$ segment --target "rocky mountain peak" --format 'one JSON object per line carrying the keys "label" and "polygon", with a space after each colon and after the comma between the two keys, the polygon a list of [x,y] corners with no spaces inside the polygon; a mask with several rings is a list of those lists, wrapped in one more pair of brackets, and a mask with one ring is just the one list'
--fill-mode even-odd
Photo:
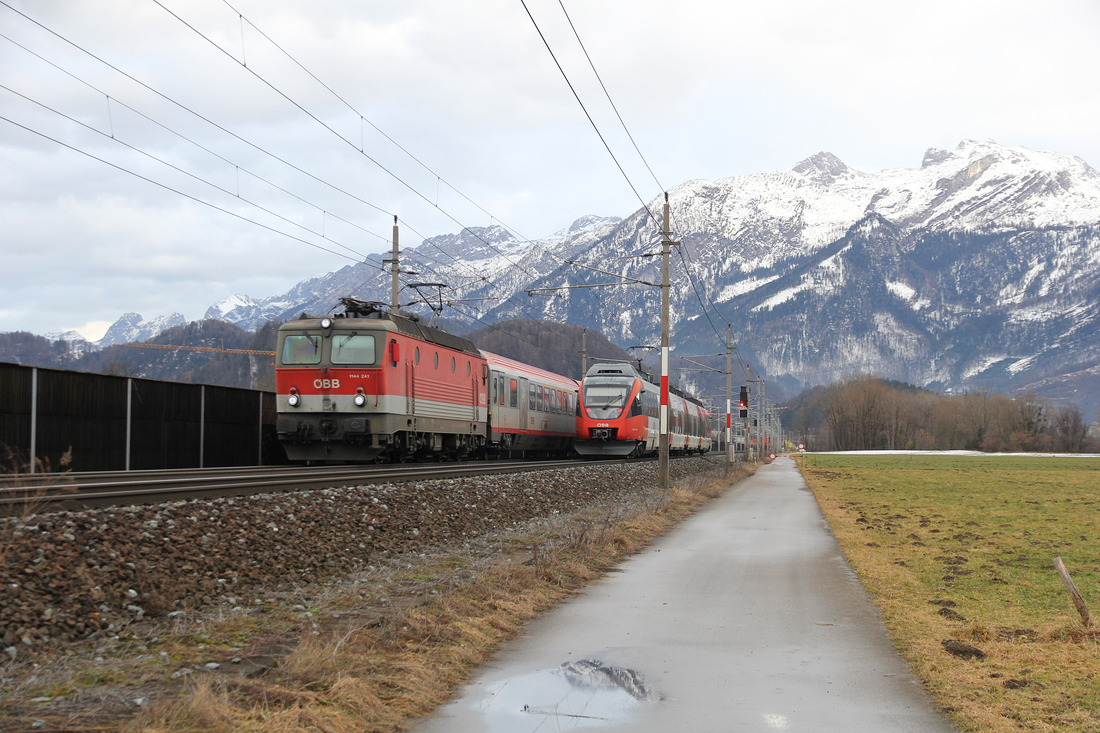
{"label": "rocky mountain peak", "polygon": [[826,152],[819,152],[801,161],[793,167],[794,171],[818,183],[829,184],[840,178],[850,174],[853,172],[845,163],[832,153]]}
{"label": "rocky mountain peak", "polygon": [[927,149],[922,160],[921,168],[923,169],[943,163],[948,160],[953,156],[953,152],[940,148],[932,147]]}
{"label": "rocky mountain peak", "polygon": [[97,343],[100,347],[147,340],[156,336],[168,328],[186,323],[182,314],[175,313],[146,320],[138,313],[131,312],[123,315],[108,330],[102,339]]}
{"label": "rocky mountain peak", "polygon": [[457,259],[476,260],[494,256],[501,250],[507,251],[521,248],[522,244],[506,229],[498,224],[485,227],[468,227],[456,234],[446,234],[434,236],[427,239],[417,249],[427,248],[450,256]]}

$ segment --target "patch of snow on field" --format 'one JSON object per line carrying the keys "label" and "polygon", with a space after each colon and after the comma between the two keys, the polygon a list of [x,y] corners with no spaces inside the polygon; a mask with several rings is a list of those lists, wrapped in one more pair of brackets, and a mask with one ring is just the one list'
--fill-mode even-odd
{"label": "patch of snow on field", "polygon": [[800,455],[908,455],[927,456],[938,455],[988,457],[1061,457],[1084,458],[1100,458],[1100,454],[1068,453],[1025,452],[1007,453],[988,453],[979,451],[961,450],[929,451],[915,450],[857,450],[853,451],[831,451],[807,452]]}

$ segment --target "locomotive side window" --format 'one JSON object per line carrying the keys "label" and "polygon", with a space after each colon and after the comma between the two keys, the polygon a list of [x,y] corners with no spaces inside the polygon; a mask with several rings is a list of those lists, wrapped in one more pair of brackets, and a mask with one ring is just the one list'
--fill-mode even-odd
{"label": "locomotive side window", "polygon": [[376,359],[376,344],[374,335],[360,335],[353,332],[347,335],[337,334],[333,336],[332,342],[331,359],[334,364],[373,364]]}
{"label": "locomotive side window", "polygon": [[456,362],[455,357],[452,357],[451,368],[452,373],[455,373],[456,367]]}
{"label": "locomotive side window", "polygon": [[471,374],[471,363],[468,361],[466,365],[467,369],[466,370],[468,378]]}
{"label": "locomotive side window", "polygon": [[415,365],[419,365],[420,357],[420,351],[419,347],[415,347],[414,358],[414,363]]}
{"label": "locomotive side window", "polygon": [[437,351],[434,355],[434,368],[438,370],[439,362],[439,355]]}
{"label": "locomotive side window", "polygon": [[321,346],[322,340],[321,336],[307,335],[289,335],[284,339],[281,362],[286,365],[295,365],[318,364],[321,359]]}

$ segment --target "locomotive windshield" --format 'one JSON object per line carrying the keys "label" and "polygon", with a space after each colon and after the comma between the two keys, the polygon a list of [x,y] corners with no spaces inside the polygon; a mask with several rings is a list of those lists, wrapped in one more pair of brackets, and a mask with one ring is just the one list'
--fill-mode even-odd
{"label": "locomotive windshield", "polygon": [[373,364],[375,360],[375,337],[371,335],[363,335],[353,332],[346,335],[337,333],[333,338],[331,353],[331,361],[335,364]]}
{"label": "locomotive windshield", "polygon": [[619,417],[627,405],[627,400],[634,381],[630,378],[610,379],[589,379],[584,380],[583,399],[586,415],[591,418],[601,419]]}
{"label": "locomotive windshield", "polygon": [[286,335],[283,345],[281,362],[286,365],[303,365],[318,364],[321,359],[321,351],[322,337],[318,335]]}

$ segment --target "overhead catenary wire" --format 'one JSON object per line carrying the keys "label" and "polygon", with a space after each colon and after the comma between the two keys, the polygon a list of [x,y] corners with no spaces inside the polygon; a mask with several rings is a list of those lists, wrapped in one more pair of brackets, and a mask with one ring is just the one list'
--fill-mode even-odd
{"label": "overhead catenary wire", "polygon": [[655,222],[656,218],[649,208],[648,204],[638,191],[610,146],[605,137],[592,117],[572,82],[562,66],[546,37],[527,5],[526,0],[520,0],[522,5],[535,29],[581,109],[595,132],[625,180],[651,218]]}
{"label": "overhead catenary wire", "polygon": [[[255,149],[271,157],[301,173],[305,174],[311,178],[332,188],[382,213],[388,213],[385,209],[361,198],[341,188],[334,185],[290,162],[281,157],[274,154],[260,146],[253,143],[231,131],[187,106],[175,100],[163,93],[107,61],[96,54],[86,49],[60,34],[56,31],[44,25],[44,24],[13,7],[3,0],[0,0],[0,4],[4,5],[24,18],[71,46],[85,54],[97,60],[97,61],[141,86],[151,92],[171,103],[177,107],[213,126],[225,133],[230,135],[235,139],[246,144]],[[112,98],[107,95],[102,91],[97,89],[84,80],[62,68],[58,65],[46,59],[35,53],[21,44],[16,43],[18,46],[31,53],[60,71],[88,86],[98,92],[105,94],[108,100],[108,114],[110,111],[110,101]],[[465,264],[449,255],[433,243],[429,241],[427,236],[416,232],[424,241],[429,243],[434,248],[438,250],[443,254],[449,257],[457,263],[459,263],[465,266]],[[171,130],[165,126],[155,121],[128,105],[126,105],[116,98],[114,98],[115,103],[122,104],[136,113],[148,119],[154,123],[159,125],[165,129]],[[167,11],[197,33],[211,43],[227,54],[221,47],[211,41],[181,19],[170,11]],[[499,252],[499,250],[467,228],[463,226],[463,230],[472,232],[471,234],[495,250]],[[347,222],[350,224],[366,231],[374,236],[378,237],[384,241],[386,241],[385,237],[378,235],[350,222]],[[292,196],[301,200],[301,198],[284,188],[276,186],[276,187]],[[289,99],[286,95],[281,95],[285,98],[300,109],[309,114],[306,110]],[[219,156],[203,146],[199,146],[207,152],[225,160],[223,156]],[[290,220],[266,209],[264,210],[268,213],[288,221]],[[246,171],[250,175],[254,175],[258,178],[270,184],[271,183],[262,177],[252,173],[251,171]],[[230,191],[207,182],[208,184],[220,189],[224,192],[233,195]],[[317,207],[318,208],[325,213],[333,216],[344,221],[348,221],[331,213]],[[272,85],[261,78],[253,71],[252,73],[274,89]],[[113,140],[115,137],[113,131],[113,124],[110,125],[112,131],[109,135]],[[168,190],[175,190],[170,187],[158,183],[157,185],[160,185]],[[124,171],[127,169],[121,166],[113,166]],[[272,231],[279,232],[276,229],[269,227],[264,227]],[[253,221],[245,217],[237,217],[247,221]],[[461,226],[463,225],[452,217],[450,218]],[[213,208],[224,211],[225,210],[213,205]],[[241,166],[231,163],[238,168],[244,170]],[[189,142],[195,143],[186,137],[181,135],[184,139],[188,139]],[[143,152],[132,146],[130,146],[138,152]],[[145,178],[150,182],[157,183],[151,179]],[[337,242],[333,242],[340,246],[346,246]],[[294,237],[290,237],[293,239],[298,239],[298,241],[305,241]],[[309,115],[316,120],[317,118],[312,115]],[[198,201],[195,197],[188,197]],[[326,238],[330,241],[335,241],[330,238]],[[327,251],[324,247],[319,249]],[[187,171],[179,171],[187,174]],[[44,135],[43,136],[48,138],[50,136]],[[89,156],[94,158],[97,156]],[[207,202],[199,202],[203,204]],[[353,251],[349,247],[349,251]],[[165,6],[161,5],[162,9]],[[324,125],[323,121],[321,124]],[[9,38],[8,40],[13,40]],[[80,152],[78,149],[74,148]]]}
{"label": "overhead catenary wire", "polygon": [[[527,239],[510,227],[445,179],[417,156],[379,127],[343,97],[252,21],[243,15],[227,0],[223,0],[224,4],[239,16],[242,24],[242,59],[244,55],[243,23],[247,23],[251,27],[295,65],[314,80],[360,119],[402,152],[436,178],[437,182],[446,186],[480,211],[496,221],[500,222],[501,226],[523,241]],[[358,149],[363,153],[363,145]]]}
{"label": "overhead catenary wire", "polygon": [[[296,65],[306,73],[355,114],[385,137],[392,144],[407,155],[431,174],[436,177],[437,182],[441,182],[446,185],[472,204],[476,206],[479,210],[488,215],[496,221],[500,221],[502,226],[507,230],[515,234],[515,231],[503,223],[499,218],[494,216],[489,212],[474,202],[467,196],[453,186],[421,160],[418,158],[370,121],[352,105],[328,85],[323,82],[320,78],[307,68],[285,49],[250,20],[246,19],[240,12],[236,10],[228,0],[223,0],[227,6],[238,15],[242,23],[242,58],[244,50],[243,47],[244,42],[243,35],[243,23],[247,22],[252,27],[263,37]],[[462,227],[465,231],[469,231],[474,236],[503,257],[510,265],[515,267],[525,274],[531,277],[531,273],[510,259],[506,254],[502,252],[491,243],[470,230],[466,227]],[[630,133],[616,107],[601,79],[600,80],[601,85],[604,89],[605,94],[615,110],[618,117],[632,143],[635,145],[635,149],[653,176],[652,170],[634,141],[633,137]],[[261,78],[254,70],[250,69],[248,70],[255,75],[262,81],[270,86],[285,97],[290,101],[323,125],[325,124],[315,117],[302,107],[289,98],[289,97],[273,87],[268,80]],[[430,243],[432,247],[436,249],[442,254],[465,267],[465,263],[461,262],[444,251],[433,243],[429,242],[428,238],[420,235],[423,241]],[[579,34],[573,26],[572,21],[565,10],[563,3],[561,7],[574,31],[574,33],[583,50],[584,48],[583,43],[580,38]],[[638,193],[635,188],[635,193],[642,205],[650,215],[651,219],[656,219],[649,210],[647,204]],[[198,34],[214,45],[231,58],[234,57],[201,33]],[[438,206],[438,201],[436,201],[434,206],[449,217],[453,221],[460,226],[463,226],[454,217],[449,215]],[[408,184],[402,181],[408,188],[418,194],[419,196],[427,201],[427,198],[418,192]],[[518,291],[507,298],[506,301],[513,301],[518,293]],[[589,57],[590,64],[598,79],[599,77],[594,65]],[[330,128],[327,128],[346,142],[351,143]],[[535,21],[528,10],[527,12],[533,23]],[[198,33],[198,31],[185,22],[187,26]],[[383,169],[392,176],[394,174],[383,167]],[[519,237],[521,240],[530,241],[520,235]],[[153,0],[163,8],[159,0]],[[599,135],[599,130],[595,126],[593,121],[593,125]],[[605,147],[608,147],[608,152],[611,152],[605,141]],[[361,147],[359,149],[361,153],[365,154]],[[584,54],[588,57],[587,49]],[[369,156],[365,156],[374,162]],[[655,174],[653,179],[657,181]],[[629,184],[629,177],[626,178]],[[551,49],[551,54],[553,57],[553,52]],[[621,164],[619,169],[622,171]],[[579,96],[577,101],[580,102]],[[657,185],[660,186],[659,180]],[[630,185],[633,189],[633,184]],[[541,30],[539,32],[541,37]],[[591,123],[591,116],[589,118]],[[625,177],[625,170],[623,172]],[[171,14],[171,11],[167,11]],[[614,160],[613,152],[612,156]]]}
{"label": "overhead catenary wire", "polygon": [[[317,210],[327,217],[333,217],[365,233],[386,241],[385,237],[340,216],[231,160],[202,144],[158,121],[75,75],[0,32],[0,37],[10,42],[106,98],[109,112],[112,101],[149,122],[200,149],[235,169],[238,173],[242,171],[281,192]],[[120,139],[115,133],[112,124],[110,133],[104,132],[87,123],[47,105],[5,85],[0,85],[4,89],[38,106],[64,118],[88,130],[101,135],[138,153],[155,160],[181,173],[259,208],[272,215],[296,226],[306,228],[294,221],[242,196],[239,189],[235,192],[212,182]],[[361,253],[327,236],[322,232],[319,236],[363,258]]]}
{"label": "overhead catenary wire", "polygon": [[[577,102],[618,168],[652,220],[656,222],[656,217],[642,198],[620,162],[611,150],[607,141],[573,85],[530,10],[525,0],[521,0],[522,5]],[[581,38],[564,4],[564,0],[558,0],[561,9],[593,73],[635,150],[658,186],[663,189],[652,168],[646,160],[613,100]],[[692,271],[692,267],[689,262],[690,254],[684,255],[683,236],[678,236],[681,243],[679,249],[680,257],[693,292],[702,312],[715,335],[721,340],[722,336],[710,315],[709,310],[713,309],[717,315],[722,315],[716,305],[712,303],[709,308],[703,297]]]}
{"label": "overhead catenary wire", "polygon": [[[359,197],[346,190],[334,185],[320,177],[298,166],[283,158],[235,133],[222,125],[207,117],[197,112],[186,105],[181,103],[125,71],[112,64],[101,57],[67,38],[60,33],[48,27],[36,19],[13,7],[3,0],[0,0],[1,4],[53,36],[84,54],[94,59],[101,64],[128,79],[143,88],[149,91],[180,109],[238,140],[243,143],[274,159],[298,172],[303,174],[320,183],[376,210],[383,213],[388,213],[384,208]],[[445,252],[432,242],[428,241],[428,237],[422,233],[416,232],[424,241],[428,242],[430,246],[438,250],[443,254],[462,266],[467,268],[474,276],[478,275],[469,266]],[[110,115],[110,102],[113,101],[117,104],[122,104],[129,109],[151,121],[155,124],[160,124],[138,111],[130,105],[126,105],[118,99],[105,94],[108,99],[108,115]],[[38,54],[34,54],[42,60],[60,71],[86,84],[88,83]],[[159,185],[167,190],[175,190],[170,187],[159,183],[150,179],[146,178],[149,182]],[[337,216],[331,212],[321,209],[323,213],[345,221],[347,220]],[[302,199],[286,189],[281,187],[276,187],[286,193],[297,198]],[[258,175],[248,171],[249,175],[253,175],[260,179],[270,184],[271,182]],[[108,125],[111,130],[110,136],[113,137],[114,129],[113,121]],[[479,239],[484,240],[466,227],[462,227],[466,231],[470,231],[472,235]],[[264,226],[264,228],[277,233],[283,233],[271,227]],[[253,221],[244,216],[234,215],[245,221]],[[368,231],[369,230],[363,230],[384,240],[387,239]],[[304,240],[292,236],[289,238],[304,242]],[[16,44],[25,50],[34,53],[20,44]],[[416,231],[405,222],[406,227],[415,232]],[[208,152],[214,154],[208,149],[203,146],[199,146]],[[194,141],[181,135],[185,139],[194,144]],[[216,206],[211,207],[223,211],[227,211]],[[122,170],[126,169],[121,166],[113,166]],[[517,299],[516,302],[522,306],[522,301]],[[322,247],[316,247],[325,251],[329,251]],[[517,294],[513,294],[511,298],[515,299]],[[49,135],[42,136],[49,139]],[[161,125],[166,129],[170,129],[165,126]],[[195,197],[187,196],[196,200]],[[354,226],[359,226],[349,222]],[[314,246],[309,242],[310,246]],[[34,131],[27,128],[30,131]]]}
{"label": "overhead catenary wire", "polygon": [[[320,124],[345,143],[350,145],[366,158],[459,226],[480,242],[497,253],[510,265],[529,277],[533,277],[532,273],[515,261],[491,242],[464,225],[455,217],[439,206],[438,199],[433,201],[366,153],[362,146],[356,147],[353,142],[341,135],[242,61],[237,59],[224,48],[167,8],[158,0],[154,0],[155,3],[229,58],[240,64],[251,74],[311,118]],[[254,23],[246,18],[227,1],[226,5],[240,17],[242,25],[246,22],[270,43],[362,120],[373,127],[389,141],[435,177],[438,182],[442,182],[495,221],[500,222],[502,227],[523,241],[530,241],[505,224],[502,220],[486,210],[445,180],[425,163],[371,122],[360,112]],[[432,242],[425,236],[418,233],[422,240],[454,261],[459,262]],[[504,300],[512,301],[518,296],[518,291]],[[521,310],[526,310],[520,301],[516,301]]]}
{"label": "overhead catenary wire", "polygon": [[[183,169],[176,165],[123,141],[71,116],[36,101],[0,83],[0,88],[12,93],[38,106],[62,117],[77,125],[94,133],[108,138],[117,144],[168,167],[192,179],[207,185],[221,192],[251,205],[287,223],[305,230],[337,245],[356,255],[354,261],[358,262],[366,256],[350,247],[306,227],[268,208],[241,196],[239,192],[236,193]],[[118,169],[146,180],[151,180],[119,165],[114,165]],[[206,204],[196,196],[188,196],[193,200]],[[85,152],[73,146],[66,146],[78,152]],[[93,158],[101,160],[98,156],[88,154]]]}
{"label": "overhead catenary wire", "polygon": [[83,155],[171,192],[246,222],[314,248],[355,262],[359,260],[337,251],[329,249],[304,239],[289,234],[230,210],[207,201],[203,200],[131,170],[62,141],[56,138],[22,124],[5,116],[0,115],[0,119],[33,134],[37,135],[56,144]]}
{"label": "overhead catenary wire", "polygon": [[[300,173],[379,212],[392,216],[392,212],[376,204],[366,200],[312,173],[234,132],[148,84],[54,30],[32,17],[12,6],[5,0],[0,0],[0,5],[4,6],[58,39],[136,84],[179,109],[212,126],[242,143],[262,153]],[[72,76],[69,72],[54,66]]]}
{"label": "overhead catenary wire", "polygon": [[636,142],[612,98],[582,40],[564,4],[564,0],[559,0],[559,4],[566,19],[591,69],[629,140],[656,184],[659,190],[667,190],[658,179]]}
{"label": "overhead catenary wire", "polygon": [[[30,21],[43,28],[43,29],[60,38],[67,43],[92,57],[97,59],[100,63],[104,63],[108,67],[113,69],[117,72],[122,74],[136,83],[170,102],[178,107],[179,107],[194,115],[205,122],[214,126],[231,135],[238,140],[250,145],[254,148],[279,161],[292,167],[302,173],[308,175],[312,178],[345,194],[367,205],[371,206],[381,212],[385,212],[385,209],[362,199],[349,192],[344,190],[325,181],[319,177],[309,173],[300,167],[294,165],[285,160],[274,155],[269,151],[261,147],[230,131],[226,128],[199,114],[193,110],[186,107],[186,105],[182,105],[175,101],[148,85],[140,81],[131,75],[124,72],[111,64],[108,63],[101,58],[72,42],[62,36],[54,31],[46,27],[26,14],[14,8],[6,2],[3,2],[2,4]],[[489,242],[485,242],[487,246],[489,246],[506,260],[512,266],[516,266],[521,271],[529,275],[532,274],[524,268],[518,265],[518,263],[514,262],[514,258],[503,252],[498,248],[494,246]],[[431,245],[443,255],[455,262],[459,264],[459,266],[471,272],[469,265],[456,258],[453,257],[434,244]],[[517,298],[517,296],[521,291],[517,291],[509,296],[508,300],[518,305],[517,310],[524,311],[530,309],[523,307],[523,298]],[[253,220],[235,213],[227,211],[215,205],[200,201],[200,202],[213,208],[231,213],[234,216],[247,222],[258,223]],[[166,186],[165,184],[156,182],[147,178],[145,179],[167,190],[175,190],[170,186]],[[464,230],[470,231],[472,236],[484,242],[485,240],[476,233],[472,231],[467,227],[463,227]],[[285,234],[265,225],[259,225],[269,230],[281,234]],[[111,129],[111,134],[113,134],[116,121],[112,120],[109,126]],[[331,214],[332,216],[336,216],[336,215],[321,208],[322,213],[327,217]],[[317,247],[314,244],[306,242],[310,246],[326,251],[330,251],[322,247]],[[196,200],[195,197],[189,195],[181,192],[176,192],[187,197]],[[406,227],[413,231],[415,231],[406,220],[404,223]],[[455,217],[450,217],[452,221],[461,225]],[[108,113],[110,116],[111,110],[111,104],[108,102]],[[109,164],[123,171],[124,169],[119,166],[113,164]],[[271,182],[261,177],[258,178],[270,184]],[[248,20],[250,26],[255,27],[255,24]],[[304,241],[299,238],[291,236],[291,239],[297,239],[300,241]],[[427,237],[423,235],[419,235],[427,242]],[[136,109],[127,105],[127,107],[136,112]],[[435,208],[439,209],[438,203],[434,204]],[[114,102],[118,102],[117,98],[112,98]],[[289,191],[283,188],[284,192],[290,193]],[[633,329],[626,328],[633,333]],[[626,327],[625,323],[621,324],[621,326]],[[305,111],[304,107],[298,106]],[[499,220],[496,216],[492,218]],[[421,198],[428,199],[421,195]],[[247,171],[251,175],[255,175],[248,171]],[[242,18],[242,24],[244,21],[243,16]],[[49,137],[48,135],[44,135],[44,137]],[[386,137],[392,141],[392,138]],[[344,141],[350,144],[350,141]],[[369,124],[373,126],[373,122]],[[89,156],[94,158],[96,156]],[[422,162],[417,159],[419,163]],[[72,145],[67,147],[73,147]],[[83,152],[82,150],[77,152]],[[486,211],[483,208],[482,211]],[[378,234],[373,236],[379,236]],[[405,152],[408,153],[407,149]]]}
{"label": "overhead catenary wire", "polygon": [[[416,196],[438,211],[445,217],[463,229],[469,229],[462,222],[388,167],[349,140],[320,118],[262,75],[240,61],[222,46],[167,7],[159,0],[151,0],[158,6],[223,54],[238,64],[255,78],[300,111],[353,149]],[[533,276],[487,240],[474,234],[483,244],[497,252],[508,261],[529,276]]]}

